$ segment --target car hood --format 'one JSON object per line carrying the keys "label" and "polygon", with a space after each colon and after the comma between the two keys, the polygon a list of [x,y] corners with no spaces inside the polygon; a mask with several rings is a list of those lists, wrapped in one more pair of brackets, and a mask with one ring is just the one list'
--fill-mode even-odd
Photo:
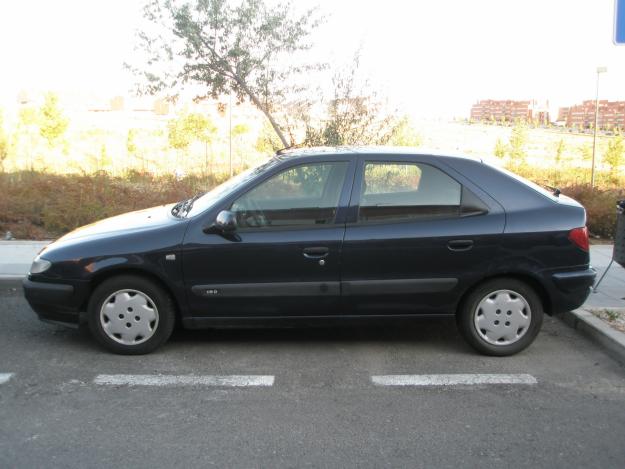
{"label": "car hood", "polygon": [[81,227],[65,235],[57,240],[55,244],[64,244],[65,242],[88,238],[96,238],[154,229],[158,227],[171,225],[182,222],[171,215],[170,211],[173,204],[169,204],[132,212],[125,213],[120,215],[98,221],[94,223]]}

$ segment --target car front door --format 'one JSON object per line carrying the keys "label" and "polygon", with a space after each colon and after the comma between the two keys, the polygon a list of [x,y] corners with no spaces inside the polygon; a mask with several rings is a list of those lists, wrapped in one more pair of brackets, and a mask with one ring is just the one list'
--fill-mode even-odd
{"label": "car front door", "polygon": [[214,220],[217,211],[208,214],[208,218],[191,224],[185,238],[183,253],[184,280],[191,314],[196,317],[300,316],[336,314],[340,300],[340,251],[345,230],[344,216],[349,199],[356,161],[334,159],[329,161],[302,163],[293,162],[274,170],[273,174],[219,208],[231,211],[236,218],[238,227],[234,233],[226,235],[213,232],[205,233],[203,228]]}
{"label": "car front door", "polygon": [[461,293],[485,272],[498,250],[500,235],[504,229],[505,215],[501,206],[477,187],[434,157],[400,156],[363,156],[360,161],[352,194],[342,255],[342,287],[346,311],[356,314],[427,314],[452,313]]}

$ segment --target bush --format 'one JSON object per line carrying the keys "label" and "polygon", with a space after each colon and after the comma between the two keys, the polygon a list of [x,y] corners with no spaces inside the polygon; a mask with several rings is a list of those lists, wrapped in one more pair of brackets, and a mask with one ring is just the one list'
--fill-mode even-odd
{"label": "bush", "polygon": [[36,239],[54,238],[83,225],[91,223],[100,219],[126,212],[178,201],[189,197],[199,192],[209,190],[218,182],[212,177],[189,176],[179,180],[172,176],[157,177],[136,172],[129,173],[124,177],[114,177],[102,172],[91,175],[58,175],[46,173],[25,171],[13,173],[0,173],[0,234],[10,230],[15,238]]}
{"label": "bush", "polygon": [[591,234],[605,238],[611,238],[614,236],[616,221],[616,204],[617,200],[625,198],[625,191],[622,189],[611,189],[601,190],[596,188],[592,191],[588,185],[573,185],[562,189],[562,193],[571,197],[581,203],[587,209],[587,225]]}
{"label": "bush", "polygon": [[[14,173],[0,173],[0,236],[9,230],[17,239],[43,239],[57,237],[85,224],[126,212],[178,201],[214,187],[219,181],[214,177],[188,176],[179,180],[172,176],[153,176],[132,170],[121,177],[114,177],[102,172],[90,175],[59,175],[40,172],[23,171]],[[610,238],[614,235],[616,216],[616,201],[625,198],[625,189],[600,189],[590,190],[589,186],[579,184],[562,187],[562,192],[583,204],[587,208],[589,229],[593,235]]]}

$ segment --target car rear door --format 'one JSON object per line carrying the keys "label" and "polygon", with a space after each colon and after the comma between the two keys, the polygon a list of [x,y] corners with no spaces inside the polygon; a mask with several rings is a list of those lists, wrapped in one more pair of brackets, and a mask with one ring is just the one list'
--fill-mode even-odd
{"label": "car rear door", "polygon": [[183,248],[184,279],[191,314],[196,317],[301,316],[335,314],[340,302],[340,252],[345,230],[345,216],[355,169],[355,161],[348,158],[331,158],[323,161],[285,163],[270,176],[218,209],[227,209],[235,214],[238,224],[236,232],[229,236],[203,232],[202,227],[212,222],[218,210],[208,215],[205,220],[190,225]]}
{"label": "car rear door", "polygon": [[505,222],[505,213],[500,205],[477,187],[435,157],[394,155],[388,156],[362,155],[359,160],[347,222],[342,258],[342,292],[345,311],[354,314],[433,314],[453,312],[459,297],[466,288],[487,272],[491,261],[496,256]]}

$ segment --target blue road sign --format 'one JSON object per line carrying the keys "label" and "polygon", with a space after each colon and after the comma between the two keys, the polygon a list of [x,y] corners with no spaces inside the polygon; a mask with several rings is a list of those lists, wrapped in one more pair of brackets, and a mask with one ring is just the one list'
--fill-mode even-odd
{"label": "blue road sign", "polygon": [[625,0],[615,0],[615,7],[614,40],[615,44],[620,45],[625,45]]}

